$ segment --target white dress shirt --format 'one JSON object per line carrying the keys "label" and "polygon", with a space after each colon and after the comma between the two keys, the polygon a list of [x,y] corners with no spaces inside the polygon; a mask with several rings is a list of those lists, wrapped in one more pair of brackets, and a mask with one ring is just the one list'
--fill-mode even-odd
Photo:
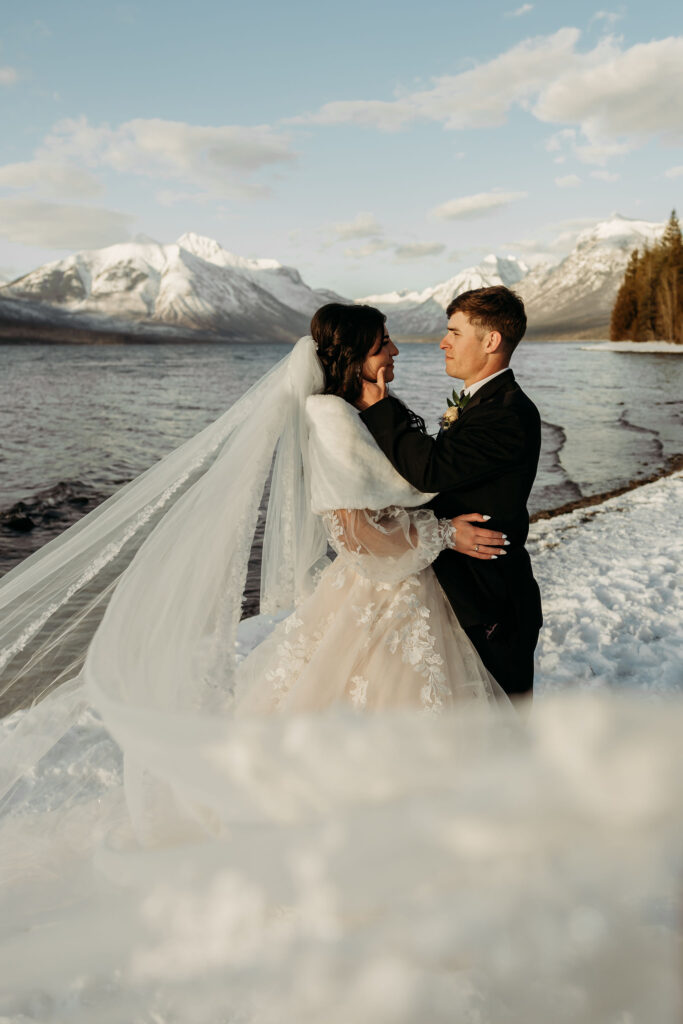
{"label": "white dress shirt", "polygon": [[482,379],[475,382],[464,389],[464,394],[472,397],[475,393],[479,389],[494,378],[507,371],[510,367],[506,367]]}

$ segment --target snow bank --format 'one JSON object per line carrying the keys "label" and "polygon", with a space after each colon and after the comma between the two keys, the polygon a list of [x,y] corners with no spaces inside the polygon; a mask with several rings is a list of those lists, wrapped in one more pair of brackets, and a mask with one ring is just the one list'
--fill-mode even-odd
{"label": "snow bank", "polygon": [[532,524],[529,549],[542,594],[545,622],[537,650],[537,692],[540,696],[567,687],[608,687],[633,690],[652,695],[683,691],[683,590],[679,584],[683,553],[683,473],[678,473],[596,505]]}

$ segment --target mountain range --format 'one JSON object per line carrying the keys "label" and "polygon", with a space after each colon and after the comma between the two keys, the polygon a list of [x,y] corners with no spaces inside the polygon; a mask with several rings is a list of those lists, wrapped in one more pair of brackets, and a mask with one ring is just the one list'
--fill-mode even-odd
{"label": "mountain range", "polygon": [[560,261],[544,261],[533,267],[514,257],[487,256],[479,265],[462,271],[447,281],[421,292],[399,292],[368,296],[361,300],[378,306],[386,313],[389,330],[398,338],[433,336],[444,330],[445,310],[452,299],[467,289],[503,284],[514,289],[524,300],[529,324],[527,334],[531,337],[607,337],[611,310],[632,249],[654,243],[661,235],[666,224],[629,219],[616,214],[579,234],[573,251]]}
{"label": "mountain range", "polygon": [[[0,337],[70,341],[144,340],[291,341],[306,333],[314,309],[329,301],[353,301],[326,289],[311,289],[296,270],[271,259],[248,259],[230,253],[213,240],[189,232],[168,246],[146,239],[79,253],[48,263],[0,288]],[[665,225],[615,215],[580,234],[572,252],[560,261],[530,265],[512,256],[488,255],[481,263],[423,291],[392,292],[355,299],[381,308],[396,339],[437,337],[444,329],[445,310],[452,298],[468,289],[502,283],[515,289],[525,300],[531,337],[606,337],[611,308],[632,249],[657,240]]]}

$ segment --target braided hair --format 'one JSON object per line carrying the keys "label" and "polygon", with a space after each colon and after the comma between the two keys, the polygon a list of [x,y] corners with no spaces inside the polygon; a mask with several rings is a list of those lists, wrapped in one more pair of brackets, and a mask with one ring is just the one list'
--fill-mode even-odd
{"label": "braided hair", "polygon": [[362,393],[362,367],[367,355],[384,331],[385,316],[376,308],[365,305],[345,305],[338,303],[330,303],[320,308],[314,315],[311,322],[311,334],[316,344],[318,357],[323,368],[325,379],[324,393],[337,395],[354,405]]}
{"label": "braided hair", "polygon": [[[362,391],[362,369],[365,358],[376,342],[379,335],[383,336],[386,316],[373,306],[359,304],[347,305],[339,303],[329,303],[317,310],[311,321],[310,332],[316,344],[317,354],[323,369],[325,381],[323,393],[340,396],[354,406]],[[408,408],[409,419],[412,424],[425,433],[425,421]]]}

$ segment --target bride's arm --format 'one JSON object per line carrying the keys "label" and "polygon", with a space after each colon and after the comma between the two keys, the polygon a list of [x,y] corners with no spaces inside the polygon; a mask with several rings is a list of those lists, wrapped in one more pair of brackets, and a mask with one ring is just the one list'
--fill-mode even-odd
{"label": "bride's arm", "polygon": [[441,551],[448,547],[455,548],[455,529],[450,519],[439,520],[430,509],[408,510],[397,506],[378,511],[349,509],[339,509],[326,513],[323,517],[332,546],[341,558],[362,575],[380,582],[396,582],[425,568],[433,562]]}

